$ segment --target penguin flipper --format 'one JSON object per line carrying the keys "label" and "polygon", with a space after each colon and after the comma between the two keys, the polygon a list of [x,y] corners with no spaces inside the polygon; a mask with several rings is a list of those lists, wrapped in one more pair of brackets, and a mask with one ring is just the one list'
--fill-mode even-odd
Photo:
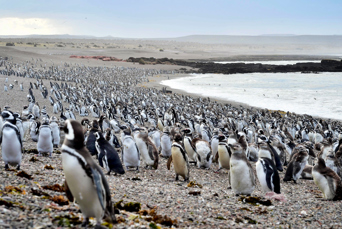
{"label": "penguin flipper", "polygon": [[90,167],[92,174],[94,185],[96,189],[97,195],[98,197],[102,208],[105,209],[104,200],[105,195],[104,191],[103,182],[102,184],[101,174],[95,169]]}
{"label": "penguin flipper", "polygon": [[167,166],[168,170],[170,170],[172,161],[172,155],[171,155],[168,160],[167,162]]}

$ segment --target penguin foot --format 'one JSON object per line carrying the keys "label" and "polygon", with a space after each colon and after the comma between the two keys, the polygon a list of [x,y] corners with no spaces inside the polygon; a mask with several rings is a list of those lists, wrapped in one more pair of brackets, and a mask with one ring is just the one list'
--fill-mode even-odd
{"label": "penguin foot", "polygon": [[51,159],[52,155],[52,152],[50,152],[49,156]]}
{"label": "penguin foot", "polygon": [[20,166],[19,163],[16,167],[16,170],[20,170]]}
{"label": "penguin foot", "polygon": [[229,187],[226,188],[228,189],[232,189],[230,185]]}
{"label": "penguin foot", "polygon": [[175,181],[178,181],[179,179],[178,175],[176,175]]}
{"label": "penguin foot", "polygon": [[40,151],[38,154],[38,157],[41,157],[42,155]]}
{"label": "penguin foot", "polygon": [[4,166],[5,170],[6,170],[10,169],[9,168],[8,164],[5,164],[5,168]]}
{"label": "penguin foot", "polygon": [[111,172],[110,170],[106,175],[110,175],[110,171]]}

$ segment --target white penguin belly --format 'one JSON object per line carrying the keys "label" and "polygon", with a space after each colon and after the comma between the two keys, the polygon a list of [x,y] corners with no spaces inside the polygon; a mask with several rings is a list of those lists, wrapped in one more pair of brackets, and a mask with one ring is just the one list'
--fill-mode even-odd
{"label": "white penguin belly", "polygon": [[162,156],[167,157],[171,156],[171,141],[169,137],[168,136],[164,137],[162,135],[161,140],[161,152]]}
{"label": "white penguin belly", "polygon": [[49,153],[53,151],[53,149],[52,138],[50,129],[46,130],[42,129],[41,130],[39,134],[38,142],[37,144],[38,152],[45,152]]}
{"label": "white penguin belly", "polygon": [[258,179],[263,191],[266,192],[273,191],[268,187],[266,179],[266,175],[264,171],[263,167],[260,161],[258,160],[256,164],[256,171]]}
{"label": "white penguin belly", "polygon": [[223,168],[229,170],[230,168],[230,157],[226,149],[225,150],[225,146],[218,146],[218,152],[219,156],[218,160],[219,164],[219,168]]}
{"label": "white penguin belly", "polygon": [[190,140],[185,140],[184,142],[184,146],[185,150],[187,153],[189,157],[190,161],[196,161],[196,154],[191,145],[189,141]]}
{"label": "white penguin belly", "polygon": [[[66,153],[62,153],[62,161],[63,169],[68,186],[78,205],[79,205],[82,212],[86,217],[94,217],[97,219],[103,219],[104,211],[99,200],[95,187],[91,179],[87,175],[85,171],[80,164],[77,158]],[[106,201],[104,198],[104,206],[106,206]]]}
{"label": "white penguin belly", "polygon": [[183,157],[183,156],[179,150],[180,149],[172,149],[172,157],[175,173],[184,177],[188,175],[188,169],[187,164]]}
{"label": "white penguin belly", "polygon": [[4,161],[10,163],[16,164],[20,164],[22,158],[21,147],[20,143],[14,130],[9,128],[5,128],[3,129],[2,144],[2,156]]}
{"label": "white penguin belly", "polygon": [[235,194],[242,194],[246,195],[251,194],[254,190],[254,186],[251,179],[248,165],[243,161],[239,160],[231,160],[231,167],[230,171],[231,181],[231,185],[232,189]]}
{"label": "white penguin belly", "polygon": [[152,159],[149,155],[148,149],[146,143],[138,138],[136,139],[136,143],[138,147],[141,154],[142,159],[146,164],[147,165],[152,165],[154,164],[154,160],[152,160]]}
{"label": "white penguin belly", "polygon": [[138,154],[138,152],[136,149],[136,147],[134,141],[128,141],[130,142],[124,141],[123,146],[124,147],[123,152],[123,161],[125,166],[128,167],[135,167],[140,166],[140,162]]}
{"label": "white penguin belly", "polygon": [[[323,193],[324,198],[329,200],[334,198],[334,192],[331,191],[329,185],[329,184],[326,178],[318,172],[316,171],[312,171],[312,175],[315,183],[318,187]],[[335,188],[335,185],[334,186]]]}

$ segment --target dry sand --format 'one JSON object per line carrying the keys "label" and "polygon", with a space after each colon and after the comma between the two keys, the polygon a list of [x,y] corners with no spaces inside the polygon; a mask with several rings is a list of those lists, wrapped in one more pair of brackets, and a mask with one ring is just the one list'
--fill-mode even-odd
{"label": "dry sand", "polygon": [[[106,176],[110,185],[112,199],[116,202],[122,199],[125,204],[132,201],[141,203],[142,209],[149,211],[154,208],[158,215],[165,215],[176,221],[174,227],[185,228],[281,228],[338,228],[342,227],[341,216],[341,202],[323,201],[321,193],[313,182],[309,180],[300,180],[299,184],[281,182],[282,193],[286,196],[287,202],[272,201],[271,207],[260,204],[253,205],[242,201],[228,187],[228,178],[227,171],[213,172],[219,167],[215,163],[210,170],[204,170],[191,166],[190,179],[203,187],[187,187],[187,183],[174,181],[175,176],[173,170],[167,171],[166,166],[166,159],[161,159],[158,170],[147,170],[142,167],[140,173],[129,171],[122,176]],[[47,190],[41,187],[45,185],[63,184],[64,180],[60,154],[54,154],[52,158],[44,157],[37,157],[38,161],[34,162],[30,160],[34,154],[23,154],[22,170],[33,176],[32,181],[26,178],[18,177],[16,171],[4,171],[2,162],[0,168],[0,228],[37,228],[79,226],[82,215],[75,204],[69,203],[64,206],[60,206],[52,201],[52,197],[65,194],[59,192]],[[13,60],[19,63],[34,58],[41,58],[54,64],[73,63],[95,66],[123,65],[129,67],[157,68],[161,66],[145,66],[116,62],[106,63],[94,60],[78,60],[68,58],[69,50],[59,51],[62,55],[47,55],[33,48],[25,50],[18,48],[0,47],[0,56],[13,57]],[[27,104],[26,97],[29,81],[35,81],[31,79],[25,79],[24,84],[25,89],[22,93],[17,86],[6,94],[0,88],[0,106],[9,105],[12,110],[21,111],[22,106]],[[147,228],[155,226],[151,221],[151,217],[139,216],[138,212],[132,213],[121,211],[117,216],[122,222],[116,225],[117,228]],[[157,77],[151,77],[149,86],[159,88],[163,87],[157,82],[168,77],[164,75]],[[40,105],[47,105],[48,113],[52,114],[52,107],[37,94],[36,98]],[[35,149],[37,144],[29,140],[23,144],[26,149]],[[264,197],[259,185],[252,196]],[[132,55],[143,56],[147,53],[138,53],[129,49]],[[31,189],[35,189],[46,193],[39,196]],[[5,76],[0,75],[0,86],[4,83]],[[180,66],[163,66],[168,69],[177,68]],[[49,164],[53,166],[52,170],[43,167]],[[16,77],[11,76],[9,80],[13,82]],[[18,190],[13,190],[8,186],[15,186]],[[284,177],[284,171],[279,177]],[[169,77],[178,77],[183,75],[173,76]]]}

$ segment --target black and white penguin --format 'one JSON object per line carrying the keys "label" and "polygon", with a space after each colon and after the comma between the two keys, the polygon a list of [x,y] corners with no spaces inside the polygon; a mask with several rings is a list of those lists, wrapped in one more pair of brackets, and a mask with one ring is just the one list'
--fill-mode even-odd
{"label": "black and white penguin", "polygon": [[86,146],[88,150],[92,156],[97,155],[97,152],[95,144],[96,140],[95,133],[100,130],[99,127],[97,120],[93,120],[91,124],[91,126],[90,130],[87,131],[86,136],[86,140],[85,138],[86,144]]}
{"label": "black and white penguin", "polygon": [[300,148],[293,156],[288,166],[283,180],[287,182],[293,180],[296,184],[297,180],[301,177],[302,172],[307,164],[309,156],[308,153],[308,149],[304,148],[305,147],[300,147]]}
{"label": "black and white penguin", "polygon": [[197,164],[196,163],[197,159],[197,154],[196,149],[192,142],[192,132],[190,128],[186,128],[181,131],[184,132],[185,135],[183,141],[184,148],[188,156],[190,164],[191,163]]}
{"label": "black and white penguin", "polygon": [[38,156],[41,156],[42,153],[48,153],[50,157],[52,156],[53,148],[53,134],[50,126],[49,125],[49,119],[45,118],[43,118],[42,121],[42,123],[39,129],[39,134],[37,144],[37,149],[39,153]]}
{"label": "black and white penguin", "polygon": [[118,139],[115,134],[115,131],[110,129],[111,128],[107,128],[105,132],[104,138],[109,142],[112,147],[116,148],[120,148],[121,146]]}
{"label": "black and white penguin", "polygon": [[174,168],[176,175],[176,176],[175,180],[178,181],[180,176],[184,177],[184,181],[188,181],[190,176],[190,168],[188,158],[188,156],[185,151],[182,145],[182,137],[180,134],[176,134],[174,138],[174,141],[171,148],[171,155],[168,160],[167,165],[169,171],[171,167],[171,163],[173,163]]}
{"label": "black and white penguin", "polygon": [[171,147],[172,143],[169,130],[169,127],[164,127],[164,129],[160,139],[161,151],[161,156],[167,158],[171,156]]}
{"label": "black and white penguin", "polygon": [[112,170],[116,175],[116,173],[120,174],[124,174],[125,172],[124,170],[118,154],[117,153],[117,152],[103,136],[101,132],[96,132],[95,135],[96,139],[96,143],[95,143],[98,154],[98,159],[100,166],[105,168],[108,172],[107,175],[109,175]]}
{"label": "black and white penguin", "polygon": [[131,135],[131,130],[128,128],[123,131],[122,142],[122,159],[123,163],[127,170],[133,167],[137,169],[135,170],[139,170],[140,164],[140,153],[138,148],[132,136]]}
{"label": "black and white penguin", "polygon": [[81,124],[73,120],[67,120],[64,128],[65,136],[65,140],[61,148],[62,150],[62,165],[66,181],[66,185],[76,202],[80,207],[82,213],[85,219],[83,226],[87,225],[90,217],[96,218],[97,223],[97,227],[101,227],[101,222],[105,215],[112,222],[116,221],[114,211],[111,195],[108,183],[101,169],[92,158],[84,143],[84,137]]}
{"label": "black and white penguin", "polygon": [[54,116],[53,115],[50,119],[50,126],[53,136],[53,147],[58,148],[60,143],[60,130],[57,118]]}
{"label": "black and white penguin", "polygon": [[135,141],[138,148],[143,162],[145,162],[146,166],[146,167],[150,167],[156,169],[158,168],[158,164],[159,158],[158,151],[156,147],[152,141],[149,137],[147,132],[143,131],[139,131],[141,132],[135,137]]}
{"label": "black and white penguin", "polygon": [[329,152],[325,159],[326,166],[333,170],[336,174],[338,174],[341,178],[342,180],[342,169],[341,165],[339,161],[335,155],[334,152],[330,152],[330,154]]}
{"label": "black and white penguin", "polygon": [[222,169],[227,169],[229,172],[230,168],[230,162],[231,152],[228,145],[227,140],[227,139],[224,135],[220,134],[222,135],[218,135],[218,142],[219,140],[217,154],[219,167],[217,171],[216,172],[220,171]]}
{"label": "black and white penguin", "polygon": [[256,171],[258,179],[263,191],[266,192],[270,192],[268,191],[274,192],[278,194],[280,194],[280,181],[279,174],[275,165],[272,159],[267,156],[269,155],[262,155],[263,150],[258,152],[260,152],[258,161],[256,163]]}
{"label": "black and white penguin", "polygon": [[30,127],[30,136],[32,140],[32,141],[36,142],[38,141],[39,129],[41,124],[40,121],[36,120],[33,120]]}
{"label": "black and white penguin", "polygon": [[[153,142],[157,148],[158,152],[160,152],[161,148],[161,134],[159,130],[160,129],[154,128],[156,127],[151,127],[149,130],[149,135],[151,138]],[[163,147],[166,148],[168,147]],[[170,144],[171,146],[171,143]]]}
{"label": "black and white penguin", "polygon": [[250,163],[247,159],[245,152],[244,153],[242,146],[238,143],[236,143],[232,145],[229,145],[231,152],[232,150],[232,155],[230,159],[230,179],[231,187],[233,191],[236,195],[251,195],[255,188],[256,183],[255,176],[253,169]]}
{"label": "black and white penguin", "polygon": [[16,169],[20,171],[20,167],[22,158],[22,141],[18,127],[16,125],[16,115],[14,115],[11,111],[7,110],[6,110],[1,113],[1,115],[5,122],[3,124],[1,133],[0,138],[0,144],[2,144],[2,157],[5,163],[5,169],[9,169],[9,164],[12,165],[16,165]]}
{"label": "black and white penguin", "polygon": [[214,159],[216,159],[216,156],[218,152],[219,139],[218,138],[219,131],[218,129],[214,129],[212,138],[211,139],[210,144],[213,156],[214,162],[218,162]]}
{"label": "black and white penguin", "polygon": [[329,200],[341,200],[342,198],[342,188],[341,179],[334,171],[327,167],[326,166],[324,159],[320,157],[318,157],[318,163],[313,167],[312,174],[315,183],[318,187],[323,193],[323,198]]}

